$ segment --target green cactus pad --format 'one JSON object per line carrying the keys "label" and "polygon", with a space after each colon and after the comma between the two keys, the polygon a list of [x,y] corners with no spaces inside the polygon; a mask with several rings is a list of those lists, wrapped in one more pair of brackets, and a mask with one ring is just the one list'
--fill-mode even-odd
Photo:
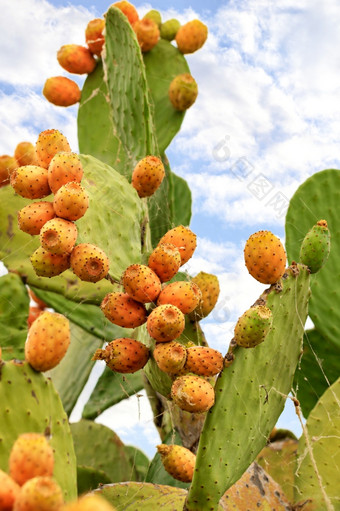
{"label": "green cactus pad", "polygon": [[90,491],[97,489],[99,485],[111,483],[110,479],[105,472],[95,469],[88,467],[77,465],[77,481],[78,495],[81,495]]}
{"label": "green cactus pad", "polygon": [[19,275],[12,273],[0,277],[0,346],[2,349],[2,359],[7,360],[15,358],[20,359],[24,359],[24,346],[27,335],[27,322],[29,310],[29,298],[27,290]]}
{"label": "green cactus pad", "polygon": [[143,451],[133,446],[125,446],[125,450],[129,456],[131,463],[135,470],[136,476],[136,481],[145,481],[147,473],[149,468],[150,462],[149,458],[145,455]]}
{"label": "green cactus pad", "polygon": [[[339,435],[340,425],[340,378],[328,388],[310,413],[305,426],[307,431],[308,443],[306,436],[302,435],[299,441],[297,470],[295,484],[295,501],[298,502],[312,499],[312,511],[340,510],[339,482],[340,478],[340,439]],[[314,471],[316,467],[318,474]]]}
{"label": "green cactus pad", "polygon": [[172,220],[174,226],[181,225],[187,226],[190,224],[191,216],[192,195],[189,187],[186,180],[177,175],[172,172],[171,174],[172,186]]}
{"label": "green cactus pad", "polygon": [[215,510],[221,496],[243,473],[266,443],[267,439],[284,407],[285,397],[290,391],[295,370],[301,349],[304,323],[306,319],[309,294],[309,273],[305,267],[300,266],[293,271],[288,270],[287,275],[283,280],[283,290],[277,293],[274,286],[266,296],[266,306],[273,311],[273,325],[264,343],[252,349],[235,348],[235,361],[223,370],[215,385],[216,402],[208,413],[199,443],[195,473],[189,492],[187,506],[187,510]]}
{"label": "green cactus pad", "polygon": [[306,235],[301,245],[300,253],[300,257],[299,259],[301,263],[306,265],[310,269],[311,273],[317,273],[324,265],[328,258],[330,250],[330,235],[326,221],[320,221],[310,229],[310,230]]}
{"label": "green cactus pad", "polygon": [[5,362],[0,365],[0,401],[1,405],[0,418],[0,468],[8,472],[8,463],[10,451],[14,442],[20,434],[30,432],[47,433],[51,434],[50,443],[54,451],[55,460],[54,477],[61,487],[67,501],[75,499],[77,495],[76,478],[76,462],[72,438],[67,418],[59,397],[50,379],[46,379],[44,375],[35,371],[26,363]]}

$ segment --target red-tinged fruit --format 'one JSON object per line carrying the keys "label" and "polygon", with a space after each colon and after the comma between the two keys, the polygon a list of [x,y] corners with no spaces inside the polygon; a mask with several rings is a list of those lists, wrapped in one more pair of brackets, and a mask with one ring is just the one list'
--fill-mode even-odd
{"label": "red-tinged fruit", "polygon": [[79,157],[76,153],[66,152],[59,152],[57,155],[56,153],[50,162],[48,169],[48,179],[50,188],[54,194],[64,185],[69,182],[75,182],[80,183],[84,173],[82,164]]}
{"label": "red-tinged fruit", "polygon": [[68,504],[62,507],[61,511],[116,511],[116,509],[104,498],[97,494],[88,494],[81,497],[76,501]]}
{"label": "red-tinged fruit", "polygon": [[48,169],[50,163],[52,159],[57,153],[62,152],[70,153],[71,149],[66,137],[58,130],[54,129],[50,129],[44,131],[39,134],[36,144],[36,155],[38,163],[41,167]]}
{"label": "red-tinged fruit", "polygon": [[40,232],[40,242],[42,247],[53,254],[60,254],[71,253],[75,245],[77,237],[77,229],[74,223],[60,218],[55,218],[45,223]]}
{"label": "red-tinged fruit", "polygon": [[25,345],[25,356],[30,365],[37,371],[43,372],[49,370],[58,365],[66,353],[70,343],[70,328],[68,319],[61,314],[47,311],[43,311],[35,321],[31,325]]}
{"label": "red-tinged fruit", "polygon": [[60,511],[64,503],[62,490],[58,484],[50,477],[44,476],[46,477],[35,477],[27,481],[23,486],[18,497],[17,498],[14,505],[13,511]]}
{"label": "red-tinged fruit", "polygon": [[36,157],[36,153],[35,146],[30,142],[23,141],[18,144],[17,145],[14,152],[14,158],[16,159],[18,166],[33,165],[37,164]]}
{"label": "red-tinged fruit", "polygon": [[143,368],[149,359],[149,348],[139,341],[129,338],[120,338],[110,342],[104,349],[97,349],[91,360],[104,360],[109,368],[113,371],[120,373],[133,373]]}
{"label": "red-tinged fruit", "polygon": [[273,319],[272,312],[268,307],[261,305],[253,306],[248,310],[239,318],[234,331],[234,339],[237,344],[245,348],[252,348],[263,342],[271,328]]}
{"label": "red-tinged fruit", "polygon": [[200,320],[207,316],[212,311],[216,304],[219,296],[220,290],[218,278],[214,275],[203,272],[201,272],[192,278],[192,282],[196,284],[200,288],[202,295],[198,305],[194,310],[189,316],[191,320]]}
{"label": "red-tinged fruit", "polygon": [[132,185],[136,190],[140,198],[152,196],[161,184],[165,176],[165,170],[162,162],[157,156],[147,156],[139,161],[135,167],[132,174]]}
{"label": "red-tinged fruit", "polygon": [[57,59],[60,65],[67,71],[74,74],[88,74],[93,72],[96,66],[97,62],[88,48],[80,45],[72,44],[68,44],[62,46],[57,53]]}
{"label": "red-tinged fruit", "polygon": [[1,155],[0,158],[0,188],[10,183],[10,176],[11,174],[18,166],[16,159],[14,157],[7,155]]}
{"label": "red-tinged fruit", "polygon": [[44,310],[39,307],[34,306],[30,306],[29,311],[28,319],[27,320],[28,327],[29,329],[32,324],[39,316]]}
{"label": "red-tinged fruit", "polygon": [[126,328],[135,328],[145,323],[147,319],[147,313],[144,305],[132,299],[129,295],[125,293],[114,292],[106,295],[101,304],[101,309],[108,320],[117,325]]}
{"label": "red-tinged fruit", "polygon": [[153,352],[153,356],[160,370],[169,374],[176,374],[183,368],[186,361],[187,351],[185,347],[179,343],[175,341],[169,341],[171,342],[160,343],[156,344],[156,346]]}
{"label": "red-tinged fruit", "polygon": [[224,359],[221,353],[213,348],[202,346],[196,346],[187,348],[187,356],[186,361],[183,369],[187,372],[193,373],[200,376],[209,377],[213,376],[221,372],[223,368]]}
{"label": "red-tinged fruit", "polygon": [[158,42],[160,38],[160,33],[159,29],[157,25],[153,20],[149,19],[142,19],[134,22],[133,28],[136,34],[138,42],[142,52],[145,53],[151,50]]}
{"label": "red-tinged fruit", "polygon": [[76,82],[66,77],[62,76],[49,77],[45,82],[42,93],[49,102],[57,106],[67,107],[75,104],[80,101],[81,95],[81,90]]}
{"label": "red-tinged fruit", "polygon": [[33,433],[25,433],[19,436],[14,443],[11,450],[9,460],[9,471],[11,478],[21,486],[27,481],[37,476],[52,476],[54,468],[54,457],[53,450],[46,437],[43,434]]}
{"label": "red-tinged fruit", "polygon": [[250,274],[258,281],[265,284],[274,284],[282,277],[285,271],[286,263],[286,254],[283,246],[280,240],[273,234],[269,231],[258,231],[250,236],[246,243],[244,251],[245,264]]}
{"label": "red-tinged fruit", "polygon": [[197,243],[196,239],[196,235],[188,228],[181,225],[168,231],[161,239],[158,245],[162,243],[169,243],[175,245],[179,250],[181,257],[181,265],[184,265],[192,256],[196,248]]}
{"label": "red-tinged fruit", "polygon": [[30,260],[33,267],[37,276],[44,277],[53,277],[58,275],[62,273],[70,267],[70,254],[53,254],[46,250],[41,246],[31,255]]}
{"label": "red-tinged fruit", "polygon": [[177,480],[187,483],[192,481],[196,460],[196,456],[188,449],[182,446],[161,444],[156,447],[161,456],[161,460],[165,469],[171,476]]}
{"label": "red-tinged fruit", "polygon": [[194,78],[189,73],[185,73],[175,77],[171,82],[169,88],[168,92],[169,98],[174,108],[179,111],[184,111],[191,107],[194,103],[198,95],[198,87],[196,82]]}
{"label": "red-tinged fruit", "polygon": [[195,19],[181,26],[177,32],[175,37],[178,49],[181,53],[185,54],[189,54],[194,52],[201,48],[205,42],[207,38],[208,34],[208,29],[206,25],[199,20]]}
{"label": "red-tinged fruit", "polygon": [[46,201],[40,201],[29,204],[20,210],[18,212],[18,221],[19,229],[28,234],[33,235],[38,235],[41,229],[47,221],[53,219],[56,215],[54,210],[53,203]]}
{"label": "red-tinged fruit", "polygon": [[185,316],[176,306],[169,304],[157,306],[150,314],[147,320],[147,329],[150,336],[156,340],[156,342],[164,342],[171,341],[179,337],[185,328]]}
{"label": "red-tinged fruit", "polygon": [[215,399],[215,394],[214,389],[208,381],[198,375],[186,374],[188,375],[179,376],[173,383],[171,390],[171,396],[173,400],[182,410],[194,413],[202,413],[208,411],[213,406]]}
{"label": "red-tinged fruit", "polygon": [[29,288],[28,290],[30,298],[36,303],[39,308],[44,309],[47,307],[47,304],[42,300]]}
{"label": "red-tinged fruit", "polygon": [[0,511],[12,511],[14,503],[20,491],[20,486],[6,473],[0,470]]}
{"label": "red-tinged fruit", "polygon": [[133,25],[139,20],[139,16],[137,11],[136,9],[130,2],[123,0],[112,4],[112,6],[118,8],[127,17],[130,24]]}
{"label": "red-tinged fruit", "polygon": [[67,183],[59,188],[55,195],[53,203],[54,209],[57,216],[71,221],[75,221],[85,215],[89,205],[89,197],[86,191],[78,182],[73,181]]}
{"label": "red-tinged fruit", "polygon": [[166,282],[170,280],[175,276],[179,269],[181,265],[181,256],[178,248],[171,244],[167,243],[161,243],[154,249],[150,256],[148,261],[148,265],[158,276],[162,282]]}
{"label": "red-tinged fruit", "polygon": [[104,278],[108,274],[109,268],[109,259],[103,250],[93,244],[85,243],[81,243],[74,248],[72,252],[70,261],[72,270],[81,280],[89,282],[97,282]]}
{"label": "red-tinged fruit", "polygon": [[95,18],[89,22],[87,26],[85,31],[85,35],[86,43],[91,53],[100,57],[105,40],[103,32],[105,28],[105,20],[101,18]]}
{"label": "red-tinged fruit", "polygon": [[191,282],[182,281],[178,281],[167,285],[163,288],[157,300],[157,305],[172,304],[179,308],[183,314],[187,314],[193,311],[197,306],[201,298],[201,292],[199,287],[195,283]]}
{"label": "red-tinged fruit", "polygon": [[154,302],[157,298],[161,291],[161,283],[159,278],[152,269],[145,265],[137,264],[133,264],[128,267],[123,274],[122,281],[125,291],[130,297],[139,302],[144,303]]}
{"label": "red-tinged fruit", "polygon": [[51,192],[48,181],[47,169],[43,167],[34,165],[28,165],[26,166],[19,167],[12,172],[10,176],[10,182],[16,193],[25,198],[32,199],[39,199],[48,196]]}

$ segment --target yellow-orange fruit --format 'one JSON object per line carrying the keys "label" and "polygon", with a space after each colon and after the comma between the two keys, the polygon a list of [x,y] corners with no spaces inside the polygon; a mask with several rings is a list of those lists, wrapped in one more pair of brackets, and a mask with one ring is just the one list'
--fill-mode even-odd
{"label": "yellow-orange fruit", "polygon": [[9,470],[11,478],[21,486],[28,480],[38,476],[52,476],[54,468],[54,457],[53,450],[44,434],[33,433],[25,433],[19,436],[12,446],[9,459]]}
{"label": "yellow-orange fruit", "polygon": [[55,77],[51,77],[46,80],[43,89],[43,94],[48,101],[57,106],[67,107],[75,104],[80,101],[81,95],[81,90],[76,82],[66,77],[62,76],[57,76]]}
{"label": "yellow-orange fruit", "polygon": [[95,69],[97,62],[88,48],[80,45],[72,44],[68,44],[62,46],[57,53],[57,59],[60,65],[66,70],[71,73],[78,74],[87,74],[91,73]]}
{"label": "yellow-orange fruit", "polygon": [[58,484],[51,477],[43,476],[44,477],[38,476],[27,481],[23,486],[15,502],[13,511],[60,511],[60,510],[64,503],[62,490]]}
{"label": "yellow-orange fruit", "polygon": [[166,471],[177,480],[188,483],[192,481],[194,469],[196,461],[196,456],[188,449],[182,446],[161,444],[156,447],[161,456],[161,460]]}
{"label": "yellow-orange fruit", "polygon": [[196,51],[202,47],[206,40],[208,34],[208,30],[207,26],[197,19],[195,19],[181,26],[177,32],[175,37],[178,48],[181,53],[186,54],[192,53]]}
{"label": "yellow-orange fruit", "polygon": [[16,159],[14,157],[7,155],[1,155],[0,158],[0,188],[10,183],[10,176],[11,174],[18,166]]}
{"label": "yellow-orange fruit", "polygon": [[198,95],[198,88],[197,84],[195,80],[190,73],[185,73],[175,77],[170,84],[168,92],[169,98],[174,108],[179,111],[184,111],[191,107],[194,103]]}
{"label": "yellow-orange fruit", "polygon": [[35,146],[30,142],[23,141],[19,143],[16,147],[14,152],[14,156],[18,164],[18,166],[33,165],[37,164]]}
{"label": "yellow-orange fruit", "polygon": [[147,266],[139,264],[133,264],[128,267],[123,274],[122,281],[125,291],[130,297],[139,302],[144,303],[154,302],[161,291],[161,283],[159,278],[152,269]]}
{"label": "yellow-orange fruit", "polygon": [[205,412],[213,406],[215,399],[215,394],[214,389],[208,381],[197,375],[187,374],[188,375],[179,376],[173,383],[171,390],[171,396],[173,400],[181,409],[185,411],[198,413]]}
{"label": "yellow-orange fruit", "polygon": [[71,253],[75,245],[78,232],[74,223],[60,218],[54,218],[45,223],[40,232],[40,243],[43,248],[53,254],[58,254],[62,255],[66,253]]}
{"label": "yellow-orange fruit", "polygon": [[81,497],[76,501],[68,504],[62,507],[61,511],[116,511],[116,509],[104,498],[97,494],[89,494]]}
{"label": "yellow-orange fruit", "polygon": [[181,257],[178,248],[171,244],[167,243],[161,243],[156,247],[150,255],[148,262],[148,266],[156,273],[162,282],[166,282],[176,275],[181,265]]}
{"label": "yellow-orange fruit", "polygon": [[198,305],[190,315],[190,318],[194,320],[199,320],[207,316],[212,311],[216,304],[218,299],[220,290],[218,278],[214,275],[203,272],[201,272],[191,279],[200,288],[202,295]]}
{"label": "yellow-orange fruit", "polygon": [[20,230],[28,234],[33,235],[38,235],[41,229],[46,222],[52,219],[56,216],[55,213],[54,208],[52,203],[47,201],[40,201],[29,204],[20,210],[18,212],[18,223]]}
{"label": "yellow-orange fruit", "polygon": [[103,33],[105,26],[105,20],[101,18],[95,18],[89,22],[86,28],[85,33],[85,39],[91,53],[95,55],[100,56],[105,41],[105,37]]}
{"label": "yellow-orange fruit", "polygon": [[12,172],[10,176],[10,182],[16,193],[25,198],[34,199],[44,198],[51,193],[48,183],[47,170],[43,167],[31,165],[26,165],[28,166],[19,167]]}
{"label": "yellow-orange fruit", "polygon": [[0,511],[12,511],[13,506],[16,499],[20,491],[20,486],[6,473],[0,470]]}
{"label": "yellow-orange fruit", "polygon": [[47,169],[52,159],[57,153],[62,152],[71,152],[70,146],[65,136],[59,131],[55,129],[51,129],[43,131],[39,135],[36,144],[36,154],[39,165]]}
{"label": "yellow-orange fruit", "polygon": [[43,311],[45,309],[41,309],[40,307],[33,306],[30,306],[29,311],[28,319],[27,320],[28,327],[29,329],[32,324],[39,316]]}
{"label": "yellow-orange fruit", "polygon": [[185,328],[185,318],[182,312],[175,306],[170,304],[157,306],[150,314],[147,320],[147,329],[150,336],[158,342],[165,342],[173,340],[179,337]]}
{"label": "yellow-orange fruit", "polygon": [[60,187],[69,182],[75,182],[80,183],[83,176],[83,167],[79,156],[75,153],[61,151],[53,156],[48,167],[48,179],[49,185],[53,193],[56,194]]}
{"label": "yellow-orange fruit", "polygon": [[156,346],[153,352],[153,356],[159,368],[163,371],[170,374],[177,374],[184,366],[186,359],[187,355],[187,351],[185,347],[179,343],[175,341],[170,341],[168,342],[160,343],[156,344]]}
{"label": "yellow-orange fruit", "polygon": [[202,346],[193,346],[188,348],[187,349],[187,356],[184,368],[185,371],[201,376],[209,377],[218,374],[223,368],[224,359],[221,353],[213,348]]}
{"label": "yellow-orange fruit", "polygon": [[85,189],[78,183],[73,181],[74,182],[69,182],[59,188],[54,197],[53,205],[56,215],[70,221],[75,221],[82,217],[87,211],[89,204],[89,197]]}
{"label": "yellow-orange fruit", "polygon": [[143,368],[149,359],[149,348],[142,343],[134,339],[128,338],[120,338],[112,341],[103,349],[97,349],[91,360],[104,360],[109,368],[113,371],[120,373],[133,373]]}
{"label": "yellow-orange fruit", "polygon": [[36,274],[36,275],[44,277],[52,277],[60,274],[66,270],[70,267],[70,254],[66,253],[60,254],[53,254],[46,250],[41,246],[31,255],[30,260]]}
{"label": "yellow-orange fruit", "polygon": [[145,53],[151,50],[158,42],[160,38],[160,33],[159,29],[157,25],[153,20],[149,19],[142,19],[134,22],[133,28],[136,34],[138,42],[142,52]]}
{"label": "yellow-orange fruit", "polygon": [[129,2],[125,0],[121,0],[111,5],[117,8],[123,12],[128,19],[130,24],[133,25],[139,18],[138,12],[137,11],[135,7]]}
{"label": "yellow-orange fruit", "polygon": [[86,243],[81,243],[74,248],[72,252],[70,261],[72,270],[81,280],[91,282],[97,282],[102,279],[108,274],[109,268],[109,260],[104,251],[94,244]]}
{"label": "yellow-orange fruit", "polygon": [[180,309],[183,314],[187,314],[193,311],[197,306],[201,298],[201,292],[199,287],[195,283],[191,282],[181,281],[177,281],[179,282],[174,282],[167,285],[163,288],[157,300],[157,305],[161,305],[169,303],[176,306]]}
{"label": "yellow-orange fruit", "polygon": [[124,293],[114,292],[106,295],[103,300],[100,307],[107,319],[116,325],[127,328],[135,328],[145,323],[147,319],[147,313],[144,305],[143,304],[132,299],[128,294]]}
{"label": "yellow-orange fruit", "polygon": [[165,170],[162,162],[157,156],[147,156],[139,161],[133,170],[131,183],[138,193],[139,197],[148,197],[154,194],[161,184],[165,176]]}
{"label": "yellow-orange fruit", "polygon": [[163,236],[159,242],[159,244],[164,243],[169,243],[175,245],[179,250],[181,257],[181,265],[185,264],[192,256],[195,250],[197,242],[196,239],[196,235],[188,228],[181,225],[170,230]]}
{"label": "yellow-orange fruit", "polygon": [[250,274],[258,281],[265,284],[274,284],[284,275],[286,264],[286,254],[283,246],[280,240],[273,234],[269,231],[258,231],[248,238],[244,251],[245,264]]}

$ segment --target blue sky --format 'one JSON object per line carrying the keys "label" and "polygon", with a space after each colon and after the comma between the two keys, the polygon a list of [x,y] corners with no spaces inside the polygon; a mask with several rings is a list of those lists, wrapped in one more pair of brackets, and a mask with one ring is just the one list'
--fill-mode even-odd
{"label": "blue sky", "polygon": [[[284,239],[284,215],[289,199],[300,184],[314,172],[330,167],[339,168],[340,103],[340,61],[338,49],[340,45],[340,4],[335,0],[301,0],[297,3],[292,0],[264,1],[247,0],[224,2],[184,2],[177,0],[170,2],[135,3],[141,16],[151,8],[160,9],[164,20],[175,16],[183,23],[197,17],[206,23],[209,29],[208,41],[200,51],[187,57],[193,75],[198,83],[199,95],[195,104],[187,113],[181,130],[168,149],[167,154],[173,170],[188,180],[193,193],[193,217],[191,227],[199,238],[197,251],[188,265],[188,272],[195,274],[201,270],[218,274],[221,285],[221,295],[217,309],[205,322],[205,331],[210,344],[225,353],[227,349],[226,338],[230,337],[237,318],[253,303],[264,287],[249,276],[243,264],[243,246],[250,234],[261,229],[268,229]],[[77,107],[62,109],[49,104],[41,94],[44,82],[49,76],[68,75],[57,63],[56,52],[62,44],[73,43],[84,44],[84,31],[88,21],[103,14],[110,4],[103,1],[16,0],[12,2],[3,2],[0,29],[2,36],[2,50],[0,54],[0,154],[12,154],[17,143],[24,140],[35,141],[40,131],[53,127],[60,129],[69,139],[73,150],[77,150],[76,121]],[[151,418],[148,414],[143,427],[145,448],[151,453],[153,432]],[[299,426],[292,411],[288,411],[280,424],[299,432]],[[120,411],[119,432],[125,441],[124,420],[132,414],[130,407],[127,412]],[[84,79],[75,77],[80,85]]]}

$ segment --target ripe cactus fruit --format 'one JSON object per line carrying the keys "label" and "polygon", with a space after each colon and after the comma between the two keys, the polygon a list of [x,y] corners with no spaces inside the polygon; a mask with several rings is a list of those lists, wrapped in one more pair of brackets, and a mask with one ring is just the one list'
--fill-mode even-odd
{"label": "ripe cactus fruit", "polygon": [[40,232],[40,242],[42,247],[53,254],[58,254],[71,253],[74,247],[77,237],[77,229],[74,223],[60,218],[54,218],[45,223]]}
{"label": "ripe cactus fruit", "polygon": [[183,369],[187,372],[193,373],[200,376],[210,377],[220,373],[223,368],[224,359],[221,353],[213,348],[202,346],[196,346],[187,348],[187,358]]}
{"label": "ripe cactus fruit", "polygon": [[327,220],[320,220],[314,225],[306,235],[302,243],[300,251],[300,261],[308,267],[312,273],[318,272],[324,265],[329,255],[330,249],[330,234],[328,229]]}
{"label": "ripe cactus fruit", "polygon": [[196,284],[192,282],[178,281],[167,285],[163,288],[157,299],[157,305],[171,304],[176,306],[180,309],[183,314],[187,314],[193,311],[197,306],[200,300],[202,295],[200,289]]}
{"label": "ripe cactus fruit", "polygon": [[65,136],[59,131],[55,129],[51,129],[43,131],[39,135],[36,144],[36,153],[38,165],[47,169],[52,159],[57,153],[62,152],[71,152],[70,146]]}
{"label": "ripe cactus fruit", "polygon": [[16,159],[14,157],[7,155],[1,155],[0,158],[0,188],[10,183],[10,175],[18,166]]}
{"label": "ripe cactus fruit", "polygon": [[45,82],[42,93],[49,102],[57,106],[67,107],[75,104],[80,101],[81,95],[81,90],[76,82],[66,77],[62,76],[49,77]]}
{"label": "ripe cactus fruit", "polygon": [[239,318],[234,331],[234,338],[237,344],[245,348],[252,348],[263,342],[271,327],[272,323],[272,311],[267,307],[260,304],[249,309]]}
{"label": "ripe cactus fruit", "polygon": [[160,240],[158,244],[159,245],[162,243],[169,243],[175,245],[179,250],[181,257],[181,265],[185,264],[192,256],[195,250],[197,242],[196,241],[196,235],[188,228],[181,225],[168,231]]}
{"label": "ripe cactus fruit", "polygon": [[83,168],[79,157],[76,153],[66,152],[60,152],[53,156],[48,167],[48,179],[50,188],[54,194],[58,191],[61,186],[69,182],[81,182],[83,175]]}
{"label": "ripe cactus fruit", "polygon": [[14,505],[13,511],[59,511],[63,505],[63,494],[59,485],[50,477],[35,477],[27,481],[23,486],[18,497],[17,498]]}
{"label": "ripe cactus fruit", "polygon": [[144,15],[143,19],[150,19],[155,22],[159,29],[162,23],[161,16],[160,12],[154,9],[153,9],[149,11]]}
{"label": "ripe cactus fruit", "polygon": [[187,483],[192,481],[194,469],[196,461],[196,456],[188,449],[182,446],[161,444],[156,447],[161,456],[161,460],[166,471],[177,480]]}
{"label": "ripe cactus fruit", "polygon": [[103,300],[100,307],[107,319],[116,325],[127,328],[135,328],[145,323],[147,319],[147,313],[144,305],[132,299],[128,294],[124,293],[114,292],[106,295]]}
{"label": "ripe cactus fruit", "polygon": [[159,278],[153,270],[147,266],[138,264],[133,264],[128,267],[123,274],[122,281],[125,291],[130,297],[139,302],[144,303],[154,302],[161,291],[161,283]]}
{"label": "ripe cactus fruit", "polygon": [[279,239],[269,231],[258,231],[250,236],[246,243],[244,251],[245,264],[250,274],[258,281],[265,284],[274,284],[282,277],[285,271],[286,261],[286,254],[283,246]]}
{"label": "ripe cactus fruit", "polygon": [[171,41],[175,38],[178,31],[180,27],[180,22],[176,19],[171,19],[161,24],[160,29],[160,37],[166,40]]}
{"label": "ripe cactus fruit", "polygon": [[73,181],[67,183],[59,188],[55,195],[53,204],[56,215],[70,221],[75,221],[82,217],[87,211],[89,204],[89,197],[86,191],[78,182]]}
{"label": "ripe cactus fruit", "polygon": [[52,219],[56,216],[55,213],[54,208],[52,203],[47,201],[40,201],[29,204],[20,210],[18,212],[18,224],[20,229],[24,232],[31,235],[38,235],[40,231],[43,226],[47,221]]}
{"label": "ripe cactus fruit", "polygon": [[169,304],[157,306],[150,314],[147,320],[147,329],[150,336],[158,342],[165,342],[173,340],[179,337],[185,328],[185,320],[184,315],[176,306]]}
{"label": "ripe cactus fruit", "polygon": [[0,470],[0,511],[12,511],[14,503],[20,491],[20,486],[6,473]]}
{"label": "ripe cactus fruit", "polygon": [[142,19],[135,22],[133,26],[133,30],[135,31],[137,38],[139,44],[142,52],[145,53],[149,51],[158,43],[160,36],[160,32],[158,27],[156,23],[151,19]]}
{"label": "ripe cactus fruit", "polygon": [[153,356],[159,368],[163,371],[170,374],[176,374],[183,368],[186,361],[187,351],[185,347],[179,343],[175,341],[169,341],[171,342],[160,343],[156,344],[156,346],[153,352]]}
{"label": "ripe cactus fruit", "polygon": [[32,165],[36,164],[36,155],[35,146],[30,142],[23,141],[23,142],[18,143],[15,149],[14,154],[14,158],[16,159],[18,166]]}
{"label": "ripe cactus fruit", "polygon": [[51,369],[59,363],[65,355],[70,343],[70,328],[68,319],[61,314],[47,311],[43,311],[31,325],[25,345],[25,356],[30,365],[37,371],[43,372]]}
{"label": "ripe cactus fruit", "polygon": [[175,77],[171,82],[169,88],[168,95],[169,93],[169,98],[174,108],[179,111],[184,111],[191,107],[196,100],[198,93],[198,88],[197,84],[195,80],[190,73],[185,73]]}
{"label": "ripe cactus fruit", "polygon": [[157,274],[161,282],[166,282],[170,280],[178,271],[181,265],[181,257],[178,248],[171,244],[167,243],[161,243],[156,247],[150,255],[148,262],[148,266]]}
{"label": "ripe cactus fruit", "polygon": [[59,275],[70,267],[70,254],[52,254],[41,246],[31,255],[30,260],[33,267],[37,276],[46,277],[53,277]]}
{"label": "ripe cactus fruit", "polygon": [[179,376],[173,383],[171,389],[171,396],[173,400],[182,410],[194,413],[201,413],[208,411],[213,406],[215,399],[214,389],[208,381],[198,375],[186,374],[188,375]]}
{"label": "ripe cactus fruit", "polygon": [[97,494],[88,494],[81,497],[75,502],[70,503],[62,507],[61,511],[116,511],[116,509],[104,498]]}
{"label": "ripe cactus fruit", "polygon": [[71,73],[78,74],[89,74],[95,69],[97,62],[88,48],[80,45],[72,44],[68,44],[62,46],[57,53],[57,59],[60,65],[67,71]]}
{"label": "ripe cactus fruit", "polygon": [[196,51],[202,47],[206,40],[208,34],[208,30],[207,26],[197,19],[191,21],[180,27],[176,35],[176,41],[178,48],[181,53],[186,54],[192,53]]}
{"label": "ripe cactus fruit", "polygon": [[132,25],[139,20],[139,16],[137,11],[135,7],[129,2],[125,0],[121,0],[111,5],[117,8],[123,12],[126,17],[127,17],[130,24]]}
{"label": "ripe cactus fruit", "polygon": [[214,275],[203,272],[201,272],[192,278],[192,282],[198,285],[201,291],[202,295],[201,299],[198,305],[194,310],[189,316],[191,320],[199,320],[209,315],[208,314],[212,311],[216,304],[218,299],[220,290],[218,278]]}
{"label": "ripe cactus fruit", "polygon": [[70,262],[72,270],[81,280],[91,282],[97,282],[102,279],[108,274],[109,268],[109,260],[104,251],[95,245],[87,243],[81,243],[74,248],[71,254]]}
{"label": "ripe cactus fruit", "polygon": [[12,172],[10,176],[10,182],[16,193],[25,198],[32,199],[37,199],[45,197],[51,193],[48,182],[47,170],[43,167],[32,165],[19,167]]}
{"label": "ripe cactus fruit", "polygon": [[86,44],[87,44],[89,49],[92,54],[99,56],[101,55],[102,49],[105,41],[105,37],[103,33],[105,26],[105,20],[101,18],[95,18],[89,22],[86,28],[85,33]]}
{"label": "ripe cactus fruit", "polygon": [[164,166],[161,160],[155,156],[147,156],[139,161],[135,167],[132,174],[132,185],[136,190],[140,198],[141,197],[148,197],[155,193],[161,184],[165,176]]}
{"label": "ripe cactus fruit", "polygon": [[38,476],[52,476],[54,468],[54,457],[53,450],[44,434],[34,433],[26,433],[19,436],[14,443],[11,450],[9,460],[9,470],[11,478],[21,486],[28,480]]}
{"label": "ripe cactus fruit", "polygon": [[91,360],[104,360],[109,368],[113,371],[120,373],[133,373],[143,368],[149,358],[149,348],[139,341],[129,338],[120,338],[110,342],[104,349],[97,349]]}

